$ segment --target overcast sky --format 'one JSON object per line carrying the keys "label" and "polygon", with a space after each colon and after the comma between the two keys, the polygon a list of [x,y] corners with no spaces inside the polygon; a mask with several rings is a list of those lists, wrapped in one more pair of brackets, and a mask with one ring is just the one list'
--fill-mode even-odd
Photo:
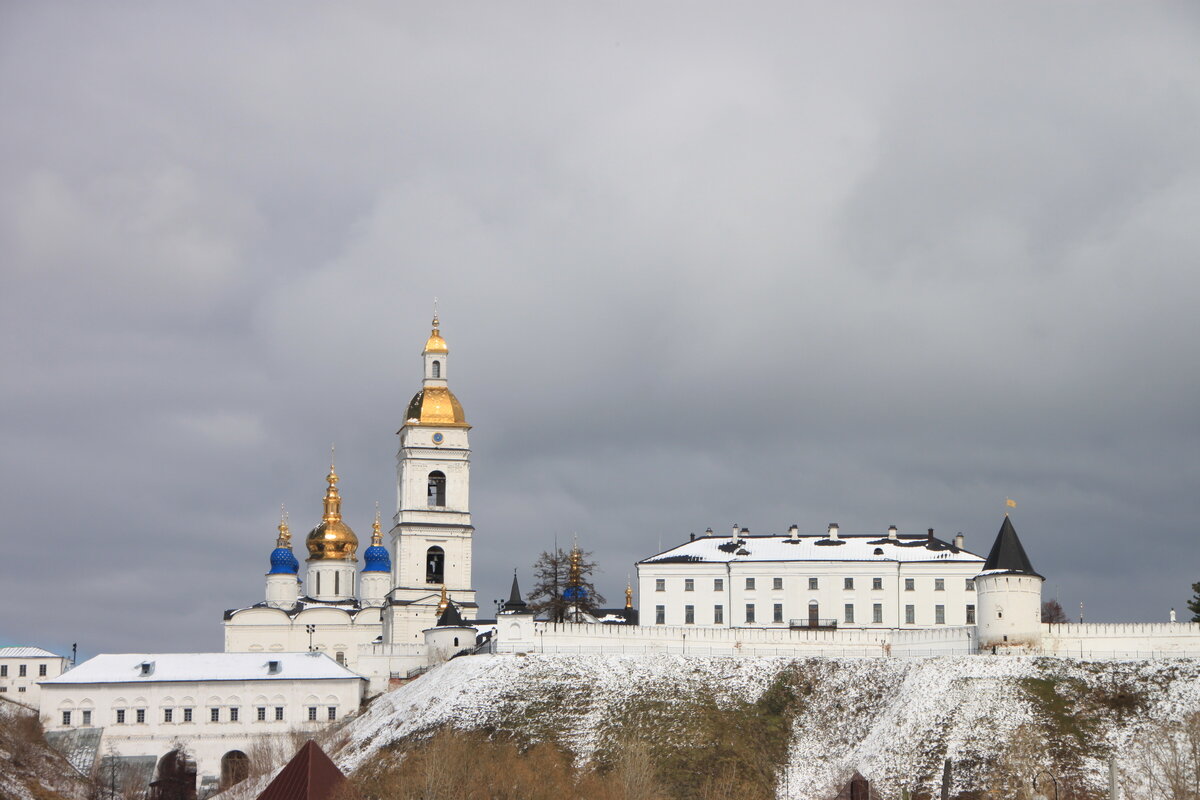
{"label": "overcast sky", "polygon": [[222,610],[260,601],[281,502],[298,539],[319,522],[329,446],[336,441],[346,521],[367,541],[375,502],[394,512],[396,431],[421,377],[420,355],[436,295],[451,352],[450,381],[471,422],[476,585],[482,612],[554,541],[577,536],[603,566],[598,585],[617,604],[635,561],[710,528],[817,533],[836,520],[845,532],[964,532],[969,549],[986,554],[1012,496],[1015,524],[1034,564],[1072,617],[1083,600],[1089,621],[1166,620],[1200,578],[1200,366],[1200,13],[1195,5],[1150,3],[596,4],[6,3],[0,6],[0,214],[3,544],[0,641],[93,651],[220,650]]}

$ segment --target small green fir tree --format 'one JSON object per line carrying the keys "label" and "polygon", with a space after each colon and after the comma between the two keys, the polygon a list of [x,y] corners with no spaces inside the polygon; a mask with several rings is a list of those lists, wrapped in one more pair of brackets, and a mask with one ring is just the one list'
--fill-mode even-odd
{"label": "small green fir tree", "polygon": [[1192,588],[1194,595],[1192,599],[1188,601],[1187,606],[1189,610],[1193,613],[1191,620],[1193,622],[1200,622],[1200,582],[1192,584]]}

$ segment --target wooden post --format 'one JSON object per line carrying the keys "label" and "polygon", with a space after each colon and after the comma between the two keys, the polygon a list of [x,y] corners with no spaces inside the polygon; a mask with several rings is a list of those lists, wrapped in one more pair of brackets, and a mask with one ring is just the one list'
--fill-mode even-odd
{"label": "wooden post", "polygon": [[1115,756],[1110,758],[1109,767],[1109,800],[1120,800],[1119,794],[1117,761]]}
{"label": "wooden post", "polygon": [[951,759],[945,759],[941,787],[941,800],[949,800],[949,793],[951,778]]}

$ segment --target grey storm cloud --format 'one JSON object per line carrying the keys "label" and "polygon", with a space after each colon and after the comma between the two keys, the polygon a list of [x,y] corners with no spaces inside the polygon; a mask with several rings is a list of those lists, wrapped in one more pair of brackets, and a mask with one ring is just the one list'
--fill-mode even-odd
{"label": "grey storm cloud", "polygon": [[0,260],[4,292],[0,469],[5,521],[0,640],[85,651],[220,649],[222,610],[259,601],[281,502],[299,535],[318,522],[329,448],[335,442],[347,520],[365,540],[376,504],[394,511],[395,432],[420,378],[419,354],[436,295],[452,356],[450,378],[472,424],[476,583],[483,611],[542,550],[576,535],[601,563],[600,588],[617,599],[636,560],[708,528],[820,532],[830,520],[851,531],[962,530],[971,549],[987,550],[1011,495],[1026,549],[1070,614],[1084,601],[1089,620],[1164,620],[1200,576],[1194,521],[1198,515],[1200,234],[1200,16],[1190,4],[692,4],[12,4],[0,11]]}

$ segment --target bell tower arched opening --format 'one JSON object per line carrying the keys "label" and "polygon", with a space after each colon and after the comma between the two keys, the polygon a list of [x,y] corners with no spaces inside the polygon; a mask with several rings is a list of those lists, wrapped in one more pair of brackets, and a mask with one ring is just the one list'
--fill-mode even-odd
{"label": "bell tower arched opening", "polygon": [[434,546],[429,548],[426,554],[426,583],[435,584],[441,584],[445,582],[445,557],[444,550],[438,546]]}

